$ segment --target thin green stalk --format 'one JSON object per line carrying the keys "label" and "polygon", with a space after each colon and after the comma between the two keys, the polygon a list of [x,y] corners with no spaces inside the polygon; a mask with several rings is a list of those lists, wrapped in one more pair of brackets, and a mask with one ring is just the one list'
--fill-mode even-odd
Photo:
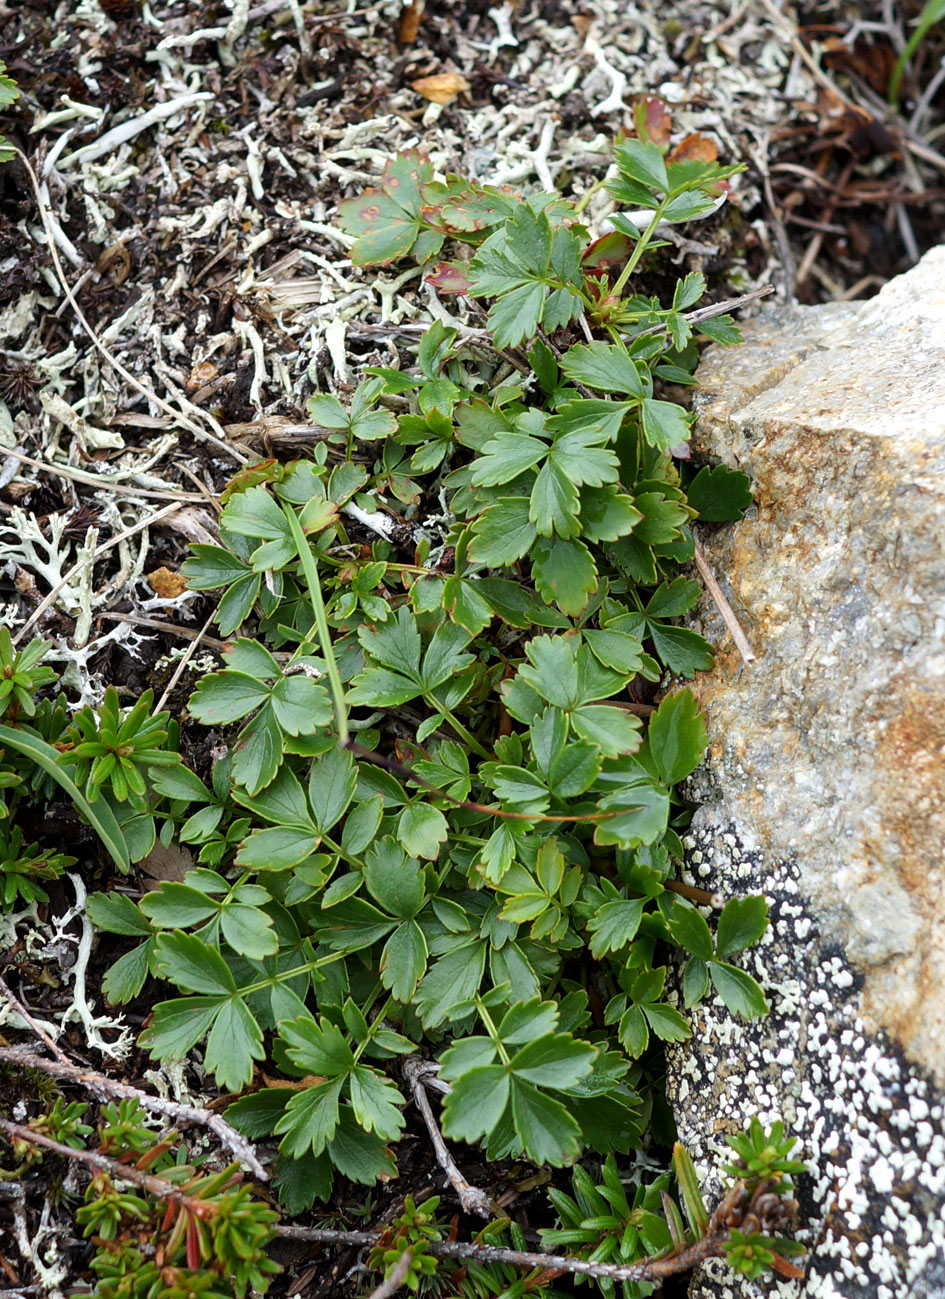
{"label": "thin green stalk", "polygon": [[395,999],[391,993],[387,998],[375,1017],[369,1026],[368,1036],[357,1047],[354,1052],[354,1063],[357,1064],[366,1047],[371,1043],[378,1028],[382,1027],[383,1021]]}
{"label": "thin green stalk", "polygon": [[268,976],[251,984],[240,987],[234,995],[244,997],[256,992],[263,991],[296,978],[342,959],[351,954],[343,951],[329,953],[325,956],[285,971]]}
{"label": "thin green stalk", "polygon": [[662,217],[666,200],[663,200],[655,211],[651,221],[639,239],[626,265],[615,283],[611,292],[613,296],[619,296],[637,265],[652,237]]}
{"label": "thin green stalk", "polygon": [[321,834],[321,843],[329,848],[338,855],[339,859],[346,864],[352,865],[362,872],[366,869],[362,859],[344,850],[336,841],[326,834]]}
{"label": "thin green stalk", "polygon": [[506,1048],[500,1037],[496,1026],[482,998],[477,994],[475,998],[475,1005],[489,1036],[496,1048],[500,1058],[504,1064],[510,1065],[510,1057]]}
{"label": "thin green stalk", "polygon": [[574,210],[578,215],[584,211],[592,197],[604,187],[607,182],[606,177],[602,177],[589,188],[575,205]]}
{"label": "thin green stalk", "polygon": [[343,745],[348,744],[349,728],[343,686],[334,653],[315,559],[297,515],[289,503],[283,501],[282,506],[297,549],[308,588],[319,636],[321,650],[325,661],[335,710],[339,741]]}
{"label": "thin green stalk", "polygon": [[898,104],[901,81],[906,67],[916,50],[923,41],[934,24],[945,19],[945,0],[929,0],[920,13],[917,26],[899,57],[890,80],[888,91],[888,103],[895,108]]}
{"label": "thin green stalk", "polygon": [[7,747],[23,755],[41,768],[61,787],[99,836],[112,858],[122,873],[127,874],[131,867],[128,847],[118,821],[108,804],[103,799],[93,805],[59,763],[59,752],[37,735],[0,724],[0,747]]}
{"label": "thin green stalk", "polygon": [[476,754],[486,760],[491,760],[491,755],[472,734],[455,716],[451,711],[431,694],[424,693],[422,697],[439,715],[453,727],[456,732]]}

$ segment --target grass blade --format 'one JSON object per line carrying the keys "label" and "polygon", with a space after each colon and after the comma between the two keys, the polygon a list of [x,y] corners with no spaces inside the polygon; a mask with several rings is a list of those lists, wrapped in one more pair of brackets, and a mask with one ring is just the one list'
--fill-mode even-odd
{"label": "grass blade", "polygon": [[128,873],[131,864],[128,849],[119,825],[111,809],[103,802],[94,807],[59,763],[57,750],[37,736],[0,724],[0,744],[14,750],[33,761],[58,783],[99,836],[116,864],[123,873]]}

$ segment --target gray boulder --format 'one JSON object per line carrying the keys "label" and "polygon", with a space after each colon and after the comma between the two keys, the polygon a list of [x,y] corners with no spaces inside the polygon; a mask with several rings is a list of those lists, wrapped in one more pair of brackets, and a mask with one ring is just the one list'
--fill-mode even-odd
{"label": "gray boulder", "polygon": [[705,533],[703,545],[758,658],[743,664],[713,606],[702,607],[703,631],[721,647],[715,668],[693,684],[710,723],[710,750],[690,792],[701,803],[687,840],[689,881],[729,895],[760,891],[769,898],[773,925],[744,963],[766,988],[772,1015],[748,1027],[733,1020],[718,1000],[694,1012],[694,1042],[669,1052],[668,1086],[683,1141],[706,1174],[723,1159],[725,1135],[743,1128],[752,1114],[789,1123],[814,1171],[800,1187],[806,1221],[800,1235],[811,1246],[807,1282],[736,1283],[709,1269],[694,1281],[692,1295],[805,1295],[805,1299],[945,1297],[945,388],[945,246],[868,302],[775,311],[748,325],[744,347],[709,351],[699,371],[697,452],[745,469],[753,478],[756,504],[743,521]]}

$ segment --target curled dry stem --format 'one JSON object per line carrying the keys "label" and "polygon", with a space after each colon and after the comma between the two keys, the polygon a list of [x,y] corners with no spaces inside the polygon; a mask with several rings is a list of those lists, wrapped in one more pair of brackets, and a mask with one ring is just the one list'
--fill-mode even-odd
{"label": "curled dry stem", "polygon": [[490,1198],[485,1191],[471,1184],[465,1177],[454,1161],[446,1145],[432,1110],[426,1090],[426,1084],[432,1074],[436,1073],[436,1065],[413,1055],[403,1062],[403,1073],[412,1091],[414,1101],[423,1118],[429,1133],[438,1162],[454,1188],[465,1212],[475,1214],[488,1220],[493,1216],[494,1211]]}

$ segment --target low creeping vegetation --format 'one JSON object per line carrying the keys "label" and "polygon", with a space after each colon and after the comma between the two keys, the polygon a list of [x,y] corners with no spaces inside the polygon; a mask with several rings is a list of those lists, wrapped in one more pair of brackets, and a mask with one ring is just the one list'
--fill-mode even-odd
{"label": "low creeping vegetation", "polygon": [[[518,196],[451,176],[440,182],[415,151],[389,160],[378,187],[340,205],[356,264],[429,263],[446,246],[454,258],[429,269],[429,284],[484,304],[480,331],[437,320],[424,335],[410,370],[373,367],[347,401],[321,393],[307,407],[321,435],[312,459],[255,464],[236,475],[224,492],[219,545],[195,545],[183,570],[192,589],[218,593],[216,620],[229,647],[192,693],[184,731],[146,695],[127,711],[110,688],[100,707],[70,715],[64,696],[35,698],[54,682],[39,640],[18,651],[0,631],[0,783],[9,819],[0,826],[5,905],[43,903],[44,883],[75,863],[26,845],[13,825],[19,808],[64,789],[125,871],[159,841],[190,846],[200,864],[135,901],[125,892],[95,893],[87,910],[97,928],[128,941],[102,984],[111,1004],[131,1003],[152,978],[176,990],[156,1005],[140,1040],[157,1061],[192,1060],[232,1099],[225,1116],[245,1136],[277,1143],[275,1192],[289,1215],[329,1199],[338,1176],[366,1186],[396,1178],[407,1096],[400,1065],[418,1053],[438,1064],[442,1134],[497,1161],[516,1157],[550,1169],[577,1164],[572,1194],[550,1193],[559,1224],[542,1232],[543,1245],[622,1265],[693,1248],[712,1234],[684,1151],[675,1166],[688,1227],[668,1193],[672,1175],[642,1181],[619,1161],[647,1139],[672,1144],[673,1126],[662,1095],[663,1046],[691,1036],[685,1012],[714,991],[739,1018],[764,1014],[765,996],[737,959],[767,928],[762,897],[730,898],[710,928],[703,894],[675,880],[689,812],[678,790],[706,748],[705,723],[685,687],[656,699],[659,688],[711,665],[711,646],[681,623],[700,590],[681,570],[693,557],[692,522],[738,518],[751,499],[744,474],[687,465],[690,417],[666,392],[692,381],[699,334],[727,344],[738,338],[730,319],[691,312],[706,288],[700,273],[679,280],[670,306],[629,290],[643,255],[660,246],[659,227],[702,216],[720,203],[733,169],[670,154],[650,140],[643,111],[636,138],[617,143],[611,192],[627,211],[593,242],[573,206],[556,195]],[[790,1142],[755,1125],[736,1147],[742,1200],[710,1239],[742,1274],[784,1268],[789,1246],[766,1227],[783,1222]],[[523,1294],[521,1277],[469,1263],[460,1282],[430,1250],[450,1229],[412,1200],[370,1257],[388,1271],[411,1249],[403,1283],[430,1293]],[[103,1294],[164,1294],[110,1267],[116,1241],[137,1239],[138,1208],[115,1191],[113,1213],[81,1211],[99,1238]],[[187,1267],[216,1268],[216,1235],[174,1227]],[[196,722],[226,747],[208,771],[187,765]],[[523,1247],[520,1230],[504,1221],[481,1237]],[[625,1279],[624,1296],[650,1294],[650,1282]],[[680,996],[666,994],[669,967],[681,969]],[[533,1276],[528,1293],[559,1293]]]}

